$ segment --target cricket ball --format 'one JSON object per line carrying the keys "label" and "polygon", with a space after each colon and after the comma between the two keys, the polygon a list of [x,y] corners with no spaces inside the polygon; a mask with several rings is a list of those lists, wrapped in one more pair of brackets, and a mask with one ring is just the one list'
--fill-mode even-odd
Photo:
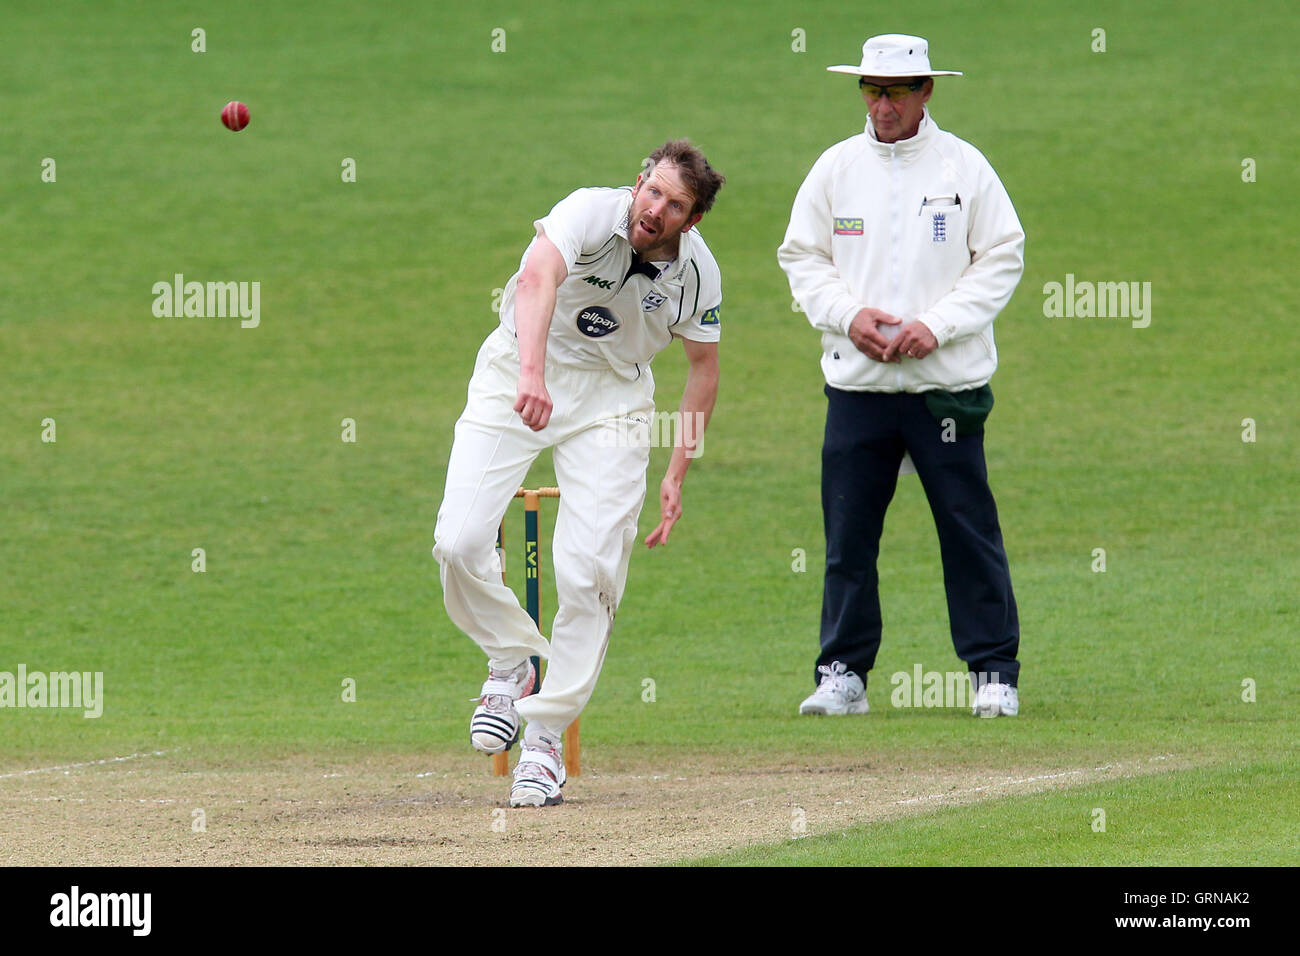
{"label": "cricket ball", "polygon": [[221,113],[221,118],[224,125],[229,129],[238,132],[248,125],[250,118],[249,109],[243,102],[233,101],[225,105]]}

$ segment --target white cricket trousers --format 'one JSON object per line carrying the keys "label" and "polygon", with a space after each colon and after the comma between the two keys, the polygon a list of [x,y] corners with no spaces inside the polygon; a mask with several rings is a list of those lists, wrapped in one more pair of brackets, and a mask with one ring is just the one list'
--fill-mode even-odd
{"label": "white cricket trousers", "polygon": [[[546,386],[554,405],[551,420],[540,433],[528,428],[514,410],[520,363],[514,334],[499,326],[480,347],[465,409],[456,425],[443,500],[436,520],[434,555],[440,564],[445,606],[452,621],[481,647],[493,668],[509,670],[535,654],[548,660],[542,689],[515,705],[524,718],[557,736],[579,715],[593,693],[604,660],[615,614],[623,593],[645,491],[649,438],[628,423],[628,415],[653,416],[653,379],[648,368],[633,382],[610,370],[589,370],[546,364]],[[560,491],[552,549],[558,604],[549,644],[502,578],[495,554],[497,528],[538,453],[551,446]]]}

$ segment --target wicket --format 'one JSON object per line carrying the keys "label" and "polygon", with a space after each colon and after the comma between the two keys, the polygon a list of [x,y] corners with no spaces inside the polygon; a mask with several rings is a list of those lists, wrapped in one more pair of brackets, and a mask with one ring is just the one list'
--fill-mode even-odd
{"label": "wicket", "polygon": [[[535,489],[519,489],[513,497],[524,499],[525,521],[524,559],[526,602],[527,612],[541,630],[541,568],[539,522],[540,498],[559,498],[560,490],[552,486]],[[575,719],[564,732],[564,759],[567,776],[580,776],[580,751],[579,720]],[[506,584],[506,572],[504,530],[504,518],[498,530],[497,546],[502,572],[502,581]],[[506,753],[493,754],[493,774],[504,777],[508,772],[508,758]],[[532,662],[539,679],[534,691],[540,687],[542,675],[539,658],[533,657]]]}

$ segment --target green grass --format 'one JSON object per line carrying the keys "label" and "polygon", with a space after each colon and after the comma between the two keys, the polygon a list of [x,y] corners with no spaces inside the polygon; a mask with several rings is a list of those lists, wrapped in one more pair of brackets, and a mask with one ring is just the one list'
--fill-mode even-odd
{"label": "green grass", "polygon": [[1284,762],[1229,763],[1219,768],[1194,770],[1030,796],[1021,796],[821,835],[810,835],[692,861],[697,866],[1145,866],[1295,866],[1294,820],[1277,814],[1278,805],[1288,805],[1300,776],[1295,759]]}
{"label": "green grass", "polygon": [[[703,228],[724,273],[723,386],[704,454],[689,473],[684,518],[664,553],[637,552],[602,681],[583,720],[589,762],[866,754],[881,761],[1074,767],[1170,751],[1220,765],[1134,784],[1175,841],[1164,856],[1149,842],[1083,842],[1177,859],[1225,806],[1214,790],[1245,766],[1243,801],[1268,793],[1278,821],[1300,817],[1280,746],[1297,738],[1297,407],[1293,382],[1296,232],[1281,210],[1296,188],[1294,20],[1286,3],[1062,6],[938,2],[885,29],[928,35],[936,64],[968,73],[940,84],[931,105],[938,123],[982,148],[1007,186],[1028,233],[1026,278],[996,325],[1001,361],[986,445],[1021,610],[1024,714],[1015,723],[888,708],[889,673],[953,668],[935,536],[919,485],[903,481],[887,522],[880,569],[886,633],[866,720],[841,725],[795,718],[815,657],[823,550],[817,480],[822,411],[817,336],[791,307],[776,255],[796,186],[821,150],[861,129],[863,107],[849,82],[822,67],[855,58],[868,21],[845,4],[645,5],[551,2],[493,5],[231,3],[197,14],[164,3],[11,4],[0,84],[12,116],[0,155],[0,231],[9,238],[0,306],[0,670],[104,670],[107,706],[99,721],[64,712],[0,711],[0,765],[16,768],[171,746],[221,753],[459,753],[481,655],[445,618],[430,546],[451,437],[477,347],[496,321],[490,306],[531,235],[530,222],[576,186],[628,183],[646,152],[670,135],[691,135],[729,179]],[[244,331],[236,320],[153,318],[151,285],[179,271],[191,279],[261,281],[262,326]],[[1041,287],[1065,277],[1153,282],[1153,324],[1043,318]],[[1020,821],[1071,818],[1064,793],[951,812]],[[674,406],[685,376],[680,353],[656,362],[660,408]],[[1051,831],[1031,848],[1041,862],[1071,862],[1079,846]],[[253,124],[234,136],[217,119],[226,100],[249,102]],[[1264,828],[1238,835],[1245,855],[1273,843]],[[342,418],[357,420],[358,443],[339,441]],[[1107,53],[1089,51],[1092,28],[1107,29]],[[1242,158],[1258,161],[1258,183],[1240,181]],[[58,443],[39,441],[44,418],[57,419]],[[190,52],[193,28],[207,30],[207,53]],[[807,30],[807,53],[790,51],[792,29]],[[57,183],[40,182],[43,158],[57,161]],[[340,181],[342,159],[356,159],[357,183]],[[195,547],[207,550],[207,573],[190,572]],[[357,680],[356,704],[340,700],[343,679]],[[507,52],[490,52],[495,27],[506,29]],[[1245,417],[1257,421],[1258,442],[1240,440]],[[1106,573],[1091,571],[1093,549],[1106,549]],[[1257,682],[1257,702],[1241,700],[1244,679]],[[552,480],[544,457],[532,480]],[[652,490],[667,461],[653,458]]]}

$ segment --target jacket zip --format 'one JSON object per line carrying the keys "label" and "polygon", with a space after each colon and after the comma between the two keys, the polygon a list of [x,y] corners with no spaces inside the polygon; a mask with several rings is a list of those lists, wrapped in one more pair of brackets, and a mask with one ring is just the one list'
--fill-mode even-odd
{"label": "jacket zip", "polygon": [[[891,312],[896,314],[901,301],[900,246],[902,241],[900,208],[901,200],[898,171],[897,144],[890,144],[891,198],[891,271],[893,291],[892,301],[890,305]],[[903,391],[903,380],[901,362],[895,372],[898,391]]]}

